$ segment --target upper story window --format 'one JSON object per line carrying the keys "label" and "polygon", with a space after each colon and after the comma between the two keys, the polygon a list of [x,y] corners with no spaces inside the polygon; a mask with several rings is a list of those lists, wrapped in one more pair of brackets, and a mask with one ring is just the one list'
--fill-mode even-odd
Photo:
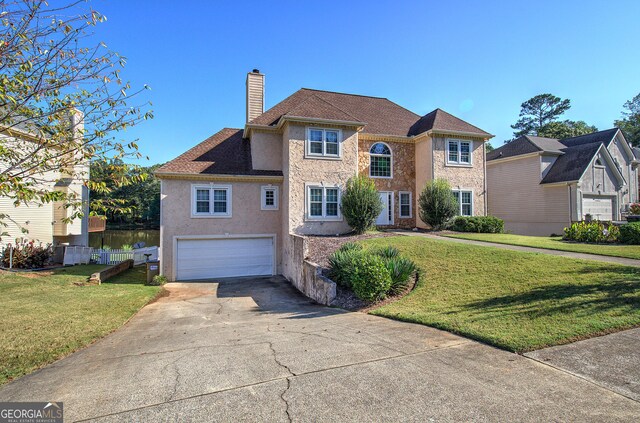
{"label": "upper story window", "polygon": [[462,190],[453,190],[453,193],[458,202],[459,206],[459,215],[464,216],[473,216],[473,195],[472,191]]}
{"label": "upper story window", "polygon": [[341,148],[340,144],[341,134],[340,130],[316,128],[308,128],[307,133],[306,156],[310,157],[329,158],[337,158],[341,157]]}
{"label": "upper story window", "polygon": [[447,164],[467,165],[471,165],[471,159],[472,141],[466,141],[456,140],[449,139],[447,142]]}
{"label": "upper story window", "polygon": [[370,177],[377,178],[392,178],[392,155],[389,146],[384,143],[374,143],[370,149]]}
{"label": "upper story window", "polygon": [[231,217],[231,185],[215,185],[192,185],[192,217]]}
{"label": "upper story window", "polygon": [[261,189],[261,210],[278,210],[279,208],[278,203],[279,191],[278,187],[274,186],[263,186]]}
{"label": "upper story window", "polygon": [[308,185],[306,190],[307,206],[307,218],[314,220],[337,220],[341,218],[339,209],[340,195],[340,189],[335,186],[324,186]]}

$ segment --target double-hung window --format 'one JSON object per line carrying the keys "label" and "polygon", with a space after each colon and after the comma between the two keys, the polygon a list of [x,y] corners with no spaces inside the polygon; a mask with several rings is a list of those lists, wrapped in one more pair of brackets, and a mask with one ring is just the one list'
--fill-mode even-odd
{"label": "double-hung window", "polygon": [[411,218],[412,216],[411,192],[405,192],[401,191],[399,194],[399,218]]}
{"label": "double-hung window", "polygon": [[341,155],[340,143],[341,131],[339,130],[315,128],[308,128],[307,135],[306,155],[309,156],[325,157],[330,158],[339,158]]}
{"label": "double-hung window", "polygon": [[278,194],[279,190],[277,186],[263,186],[261,189],[261,210],[278,210],[279,206],[278,205]]}
{"label": "double-hung window", "polygon": [[307,188],[307,217],[311,219],[340,219],[339,208],[340,191],[338,187],[329,187],[309,185]]}
{"label": "double-hung window", "polygon": [[464,216],[473,216],[473,204],[472,197],[473,199],[472,191],[458,190],[454,190],[453,194],[457,201],[459,206],[459,215]]}
{"label": "double-hung window", "polygon": [[471,165],[471,159],[472,141],[466,141],[447,139],[447,164],[467,165]]}
{"label": "double-hung window", "polygon": [[194,185],[192,189],[192,217],[231,217],[231,185]]}

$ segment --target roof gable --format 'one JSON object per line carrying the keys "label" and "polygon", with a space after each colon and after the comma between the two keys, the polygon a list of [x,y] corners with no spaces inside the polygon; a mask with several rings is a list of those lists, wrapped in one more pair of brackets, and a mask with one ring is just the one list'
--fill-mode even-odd
{"label": "roof gable", "polygon": [[435,131],[464,133],[477,134],[483,136],[489,137],[492,135],[477,127],[466,122],[438,108],[435,110],[423,116],[416,122],[412,125],[409,131],[409,135],[415,135],[432,130]]}
{"label": "roof gable", "polygon": [[594,143],[578,145],[573,147],[564,149],[564,154],[557,159],[541,182],[543,184],[579,181],[591,163],[598,152],[602,151],[609,164],[614,170],[618,179],[623,178],[613,161],[609,153],[605,146],[599,142]]}
{"label": "roof gable", "polygon": [[574,146],[594,143],[596,142],[601,143],[608,147],[610,143],[614,138],[619,129],[617,128],[613,128],[611,129],[605,130],[583,135],[564,139],[560,141],[563,144],[568,147],[572,147]]}

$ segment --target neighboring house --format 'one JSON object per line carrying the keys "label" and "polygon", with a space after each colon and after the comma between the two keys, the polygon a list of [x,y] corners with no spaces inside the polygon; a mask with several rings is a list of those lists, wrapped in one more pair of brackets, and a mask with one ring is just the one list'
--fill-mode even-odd
{"label": "neighboring house", "polygon": [[638,201],[638,161],[622,132],[617,127],[595,133],[561,140],[531,136],[522,136],[487,154],[488,213],[505,220],[505,230],[518,234],[547,236],[553,234],[562,234],[564,228],[573,222],[583,220],[588,214],[594,219],[609,221],[621,220],[628,210],[629,204]]}
{"label": "neighboring house", "polygon": [[[75,177],[63,170],[49,171],[34,175],[43,191],[63,191],[69,193],[75,193],[81,199],[84,206],[84,217],[80,219],[75,219],[70,222],[65,222],[65,218],[70,215],[71,209],[65,208],[63,202],[53,202],[41,204],[30,202],[15,204],[12,198],[0,196],[0,213],[7,216],[0,220],[8,226],[0,227],[0,231],[3,235],[0,240],[0,247],[10,243],[14,244],[16,239],[57,245],[63,243],[71,245],[88,246],[88,231],[89,193],[84,181],[89,177],[89,168],[88,164],[78,164],[72,173]],[[21,148],[29,152],[37,150],[36,145],[38,138],[34,135],[23,125],[14,125],[9,129],[0,127],[0,139],[3,146],[14,149]],[[73,114],[71,124],[76,129],[83,127],[82,117],[78,114]],[[0,162],[0,168],[7,169],[7,163]]]}
{"label": "neighboring house", "polygon": [[460,214],[484,216],[486,208],[485,165],[485,143],[492,135],[439,109],[424,116],[420,116],[384,98],[306,89],[301,89],[263,113],[264,99],[264,75],[255,70],[247,75],[247,122],[244,129],[225,128],[157,170],[156,174],[161,180],[161,248],[163,273],[173,281],[226,276],[281,274],[291,258],[290,234],[334,235],[349,232],[349,227],[340,212],[340,199],[348,179],[358,173],[369,176],[374,180],[384,206],[376,224],[383,227],[426,227],[417,217],[417,195],[429,180],[442,177],[449,181],[460,201]]}

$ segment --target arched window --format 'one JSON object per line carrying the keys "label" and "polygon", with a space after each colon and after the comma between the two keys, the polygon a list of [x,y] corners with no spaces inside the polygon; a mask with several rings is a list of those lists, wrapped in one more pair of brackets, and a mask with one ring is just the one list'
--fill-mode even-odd
{"label": "arched window", "polygon": [[388,145],[384,143],[374,143],[370,149],[370,177],[379,178],[391,178],[392,174],[392,156],[391,151]]}

